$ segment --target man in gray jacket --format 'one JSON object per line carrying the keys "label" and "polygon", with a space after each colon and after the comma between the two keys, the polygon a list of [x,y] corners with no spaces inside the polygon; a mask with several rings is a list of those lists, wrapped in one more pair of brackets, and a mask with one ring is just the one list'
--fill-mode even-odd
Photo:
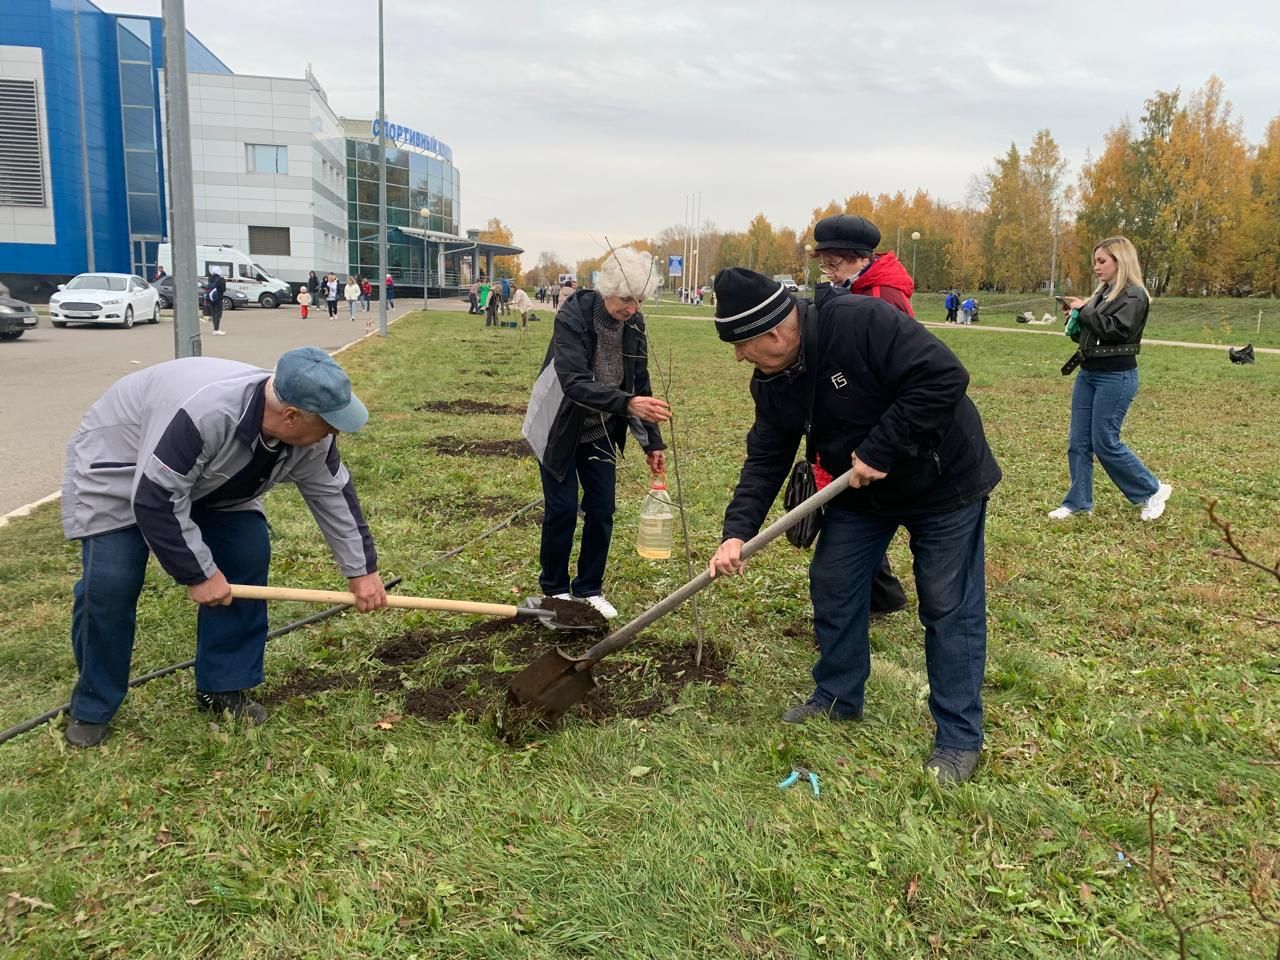
{"label": "man in gray jacket", "polygon": [[195,676],[199,709],[265,721],[268,712],[245,692],[262,681],[267,622],[265,601],[232,600],[229,583],[266,584],[271,550],[260,497],[280,481],[295,483],[320,527],[363,612],[386,606],[375,549],[349,474],[338,455],[336,434],[360,430],[369,416],[339,364],[317,347],[302,347],[282,355],[274,372],[229,360],[200,357],[167,361],[121,379],[91,407],[68,446],[62,497],[63,526],[68,539],[81,540],[83,571],[75,590],[71,641],[79,672],[64,737],[76,748],[100,745],[126,693],[136,624],[136,605],[150,553],[198,606]]}

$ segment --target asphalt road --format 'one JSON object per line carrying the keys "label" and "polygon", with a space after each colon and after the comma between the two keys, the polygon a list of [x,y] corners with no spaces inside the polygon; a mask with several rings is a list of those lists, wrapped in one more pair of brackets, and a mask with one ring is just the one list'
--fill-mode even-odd
{"label": "asphalt road", "polygon": [[[55,493],[60,488],[66,443],[90,405],[119,377],[174,357],[174,329],[169,312],[164,312],[159,325],[139,324],[128,330],[115,327],[73,326],[55,330],[43,316],[39,326],[16,341],[0,343],[0,494],[0,516]],[[352,323],[342,302],[338,319],[329,320],[323,308],[303,322],[295,305],[269,310],[254,306],[224,313],[225,336],[210,337],[211,325],[202,322],[202,355],[234,359],[271,369],[280,354],[297,346],[314,345],[332,353],[365,335],[365,317],[377,324],[377,302],[367,315],[358,312]],[[390,315],[394,319],[421,308],[421,300],[400,301]],[[458,301],[444,301],[441,308],[458,309]]]}

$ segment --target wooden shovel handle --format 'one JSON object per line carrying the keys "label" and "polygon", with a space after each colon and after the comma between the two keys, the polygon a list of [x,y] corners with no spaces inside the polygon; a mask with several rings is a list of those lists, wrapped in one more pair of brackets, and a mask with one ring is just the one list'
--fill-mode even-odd
{"label": "wooden shovel handle", "polygon": [[[356,605],[356,597],[352,592],[231,584],[232,597],[243,599],[298,601]],[[515,617],[519,613],[517,606],[434,598],[400,596],[388,594],[386,598],[388,607],[444,611],[500,617]]]}

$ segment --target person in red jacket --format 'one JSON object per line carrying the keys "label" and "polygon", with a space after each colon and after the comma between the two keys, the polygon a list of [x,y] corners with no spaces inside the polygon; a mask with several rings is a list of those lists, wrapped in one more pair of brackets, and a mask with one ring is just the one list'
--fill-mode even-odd
{"label": "person in red jacket", "polygon": [[[875,254],[882,235],[876,225],[862,216],[843,214],[823,218],[815,225],[813,255],[821,264],[823,273],[834,287],[843,287],[853,293],[881,299],[914,318],[910,298],[914,291],[914,282],[893,252]],[[877,619],[906,608],[907,598],[902,583],[893,573],[886,554],[872,582],[870,605],[871,618]]]}
{"label": "person in red jacket", "polygon": [[813,254],[821,262],[823,270],[835,286],[844,286],[852,293],[880,298],[914,318],[911,300],[914,290],[914,281],[894,252],[874,253],[882,237],[879,229],[866,218],[846,214],[822,218],[814,228],[815,241]]}

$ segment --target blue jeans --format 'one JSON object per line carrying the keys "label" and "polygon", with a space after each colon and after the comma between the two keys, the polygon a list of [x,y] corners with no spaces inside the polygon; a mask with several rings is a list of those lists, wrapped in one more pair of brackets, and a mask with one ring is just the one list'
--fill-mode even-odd
{"label": "blue jeans", "polygon": [[919,618],[925,630],[925,652],[930,689],[929,707],[937,727],[936,745],[979,750],[983,739],[983,711],[981,691],[985,668],[986,620],[984,537],[986,499],[950,512],[905,520],[828,508],[810,567],[810,588],[819,658],[812,671],[815,684],[814,699],[838,715],[861,715],[871,665],[869,638],[869,590],[887,546],[900,525],[907,528],[919,601]]}
{"label": "blue jeans", "polygon": [[[149,549],[137,526],[82,540],[82,576],[74,590],[72,646],[80,675],[71,698],[71,716],[86,723],[106,723],[113,717],[126,695],[136,628],[136,606],[143,584]],[[250,688],[262,682],[267,625],[266,602],[236,599],[228,607],[198,607],[195,676],[198,691],[227,692]],[[191,513],[219,569],[231,583],[266,585],[271,548],[265,518],[254,511],[213,511],[196,509]]]}
{"label": "blue jeans", "polygon": [[[574,462],[570,465],[563,480],[558,480],[544,468],[540,468],[544,499],[540,554],[540,586],[546,596],[569,592],[576,596],[585,597],[600,595],[611,540],[616,503],[616,456],[607,437],[577,446]],[[570,584],[569,561],[577,520],[580,482],[582,492],[583,530],[576,577]]]}
{"label": "blue jeans", "polygon": [[1131,403],[1138,391],[1137,369],[1122,371],[1089,371],[1080,369],[1073,387],[1068,452],[1071,485],[1062,505],[1074,511],[1092,510],[1093,504],[1093,459],[1095,455],[1113,482],[1131,503],[1140,504],[1158,491],[1158,480],[1120,439],[1120,431]]}

